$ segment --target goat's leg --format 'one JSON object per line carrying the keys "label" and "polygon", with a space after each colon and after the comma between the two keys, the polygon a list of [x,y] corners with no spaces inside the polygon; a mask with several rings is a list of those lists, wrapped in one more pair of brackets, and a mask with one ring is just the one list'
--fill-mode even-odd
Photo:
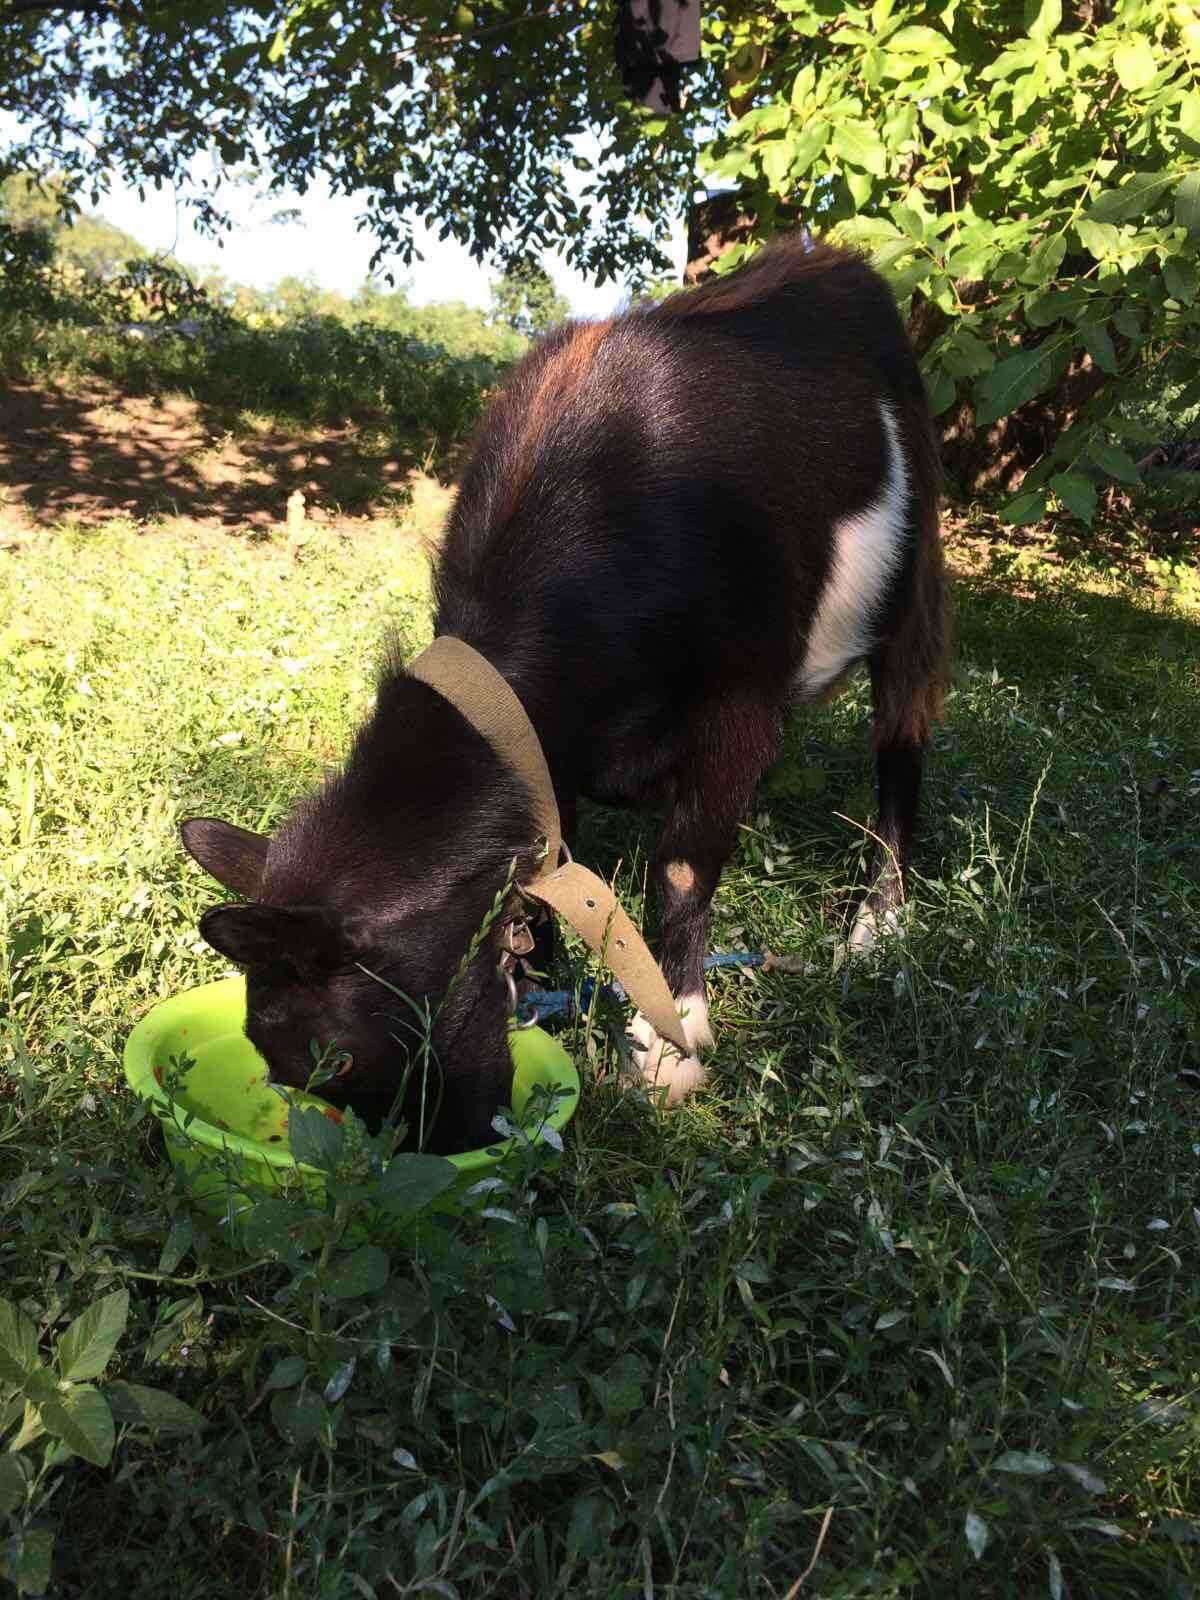
{"label": "goat's leg", "polygon": [[873,733],[878,799],[875,852],[871,888],[859,908],[849,937],[852,950],[869,951],[880,931],[898,928],[898,909],[904,902],[920,795],[925,754],[931,726],[941,702],[942,682],[940,673],[913,674],[911,661],[896,643],[885,643],[871,656],[870,667],[874,707]]}
{"label": "goat's leg", "polygon": [[660,964],[679,1007],[690,1053],[682,1058],[675,1046],[661,1039],[646,1018],[637,1013],[630,1030],[636,1043],[635,1062],[651,1088],[666,1089],[668,1103],[675,1104],[703,1082],[705,1074],[699,1055],[713,1046],[703,969],[711,902],[723,870],[736,845],[738,828],[759,780],[768,765],[778,740],[779,716],[769,707],[742,704],[711,717],[701,731],[686,764],[675,776],[671,801],[653,860],[652,877],[661,913]]}

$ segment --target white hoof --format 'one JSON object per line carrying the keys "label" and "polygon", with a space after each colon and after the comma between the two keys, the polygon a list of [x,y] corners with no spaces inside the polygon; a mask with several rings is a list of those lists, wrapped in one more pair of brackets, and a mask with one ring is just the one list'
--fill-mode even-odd
{"label": "white hoof", "polygon": [[849,951],[854,955],[864,955],[869,953],[881,937],[898,934],[902,931],[900,918],[895,908],[888,908],[881,916],[865,901],[857,912],[848,940]]}
{"label": "white hoof", "polygon": [[651,1023],[638,1011],[628,1029],[635,1043],[633,1054],[635,1066],[651,1091],[666,1089],[667,1105],[677,1105],[705,1082],[706,1072],[698,1053],[712,1048],[713,1039],[709,1022],[707,1002],[702,994],[688,995],[677,1001],[682,1017],[685,1037],[691,1049],[690,1055],[682,1055],[674,1044],[658,1035]]}

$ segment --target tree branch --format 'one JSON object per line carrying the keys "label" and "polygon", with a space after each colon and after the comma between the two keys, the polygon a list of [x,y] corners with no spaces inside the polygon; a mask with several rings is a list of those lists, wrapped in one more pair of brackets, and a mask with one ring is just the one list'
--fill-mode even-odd
{"label": "tree branch", "polygon": [[122,8],[115,0],[6,0],[0,18],[30,14],[38,12],[73,13],[107,13],[116,16]]}

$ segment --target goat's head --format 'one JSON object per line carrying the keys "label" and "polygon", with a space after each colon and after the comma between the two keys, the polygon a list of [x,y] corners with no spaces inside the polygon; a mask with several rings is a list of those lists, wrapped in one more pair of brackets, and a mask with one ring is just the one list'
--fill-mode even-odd
{"label": "goat's head", "polygon": [[487,1143],[494,1110],[509,1099],[512,1067],[508,1043],[508,988],[500,971],[502,920],[488,921],[515,862],[526,863],[531,827],[524,790],[465,723],[455,730],[457,748],[418,768],[420,779],[403,787],[387,781],[397,767],[361,741],[347,773],[301,803],[273,839],[213,819],[193,817],[181,826],[186,850],[218,881],[248,902],[216,906],[204,914],[199,927],[206,942],[246,972],[246,1034],[266,1060],[272,1080],[298,1088],[307,1085],[319,1059],[331,1073],[316,1091],[376,1126],[402,1094],[410,1131],[433,1129],[425,1147],[449,1151]]}

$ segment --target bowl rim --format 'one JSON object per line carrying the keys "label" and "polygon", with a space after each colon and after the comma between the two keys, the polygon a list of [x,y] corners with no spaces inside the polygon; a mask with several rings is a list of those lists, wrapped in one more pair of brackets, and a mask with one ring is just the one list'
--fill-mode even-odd
{"label": "bowl rim", "polygon": [[[297,1160],[286,1150],[274,1150],[247,1136],[218,1128],[194,1113],[185,1130],[177,1121],[176,1105],[155,1076],[154,1046],[179,1014],[190,1012],[204,998],[228,997],[234,988],[245,986],[242,976],[230,976],[192,987],[155,1001],[127,1035],[122,1058],[126,1083],[157,1115],[168,1138],[173,1131],[201,1145],[264,1166],[324,1179],[323,1171]],[[545,1143],[544,1129],[549,1127],[561,1135],[578,1106],[581,1086],[576,1065],[560,1042],[540,1028],[511,1029],[510,1038],[524,1034],[537,1036],[556,1051],[556,1086],[562,1090],[550,1113],[535,1129],[526,1129],[533,1144]],[[494,1168],[517,1144],[516,1138],[510,1137],[491,1144],[445,1157],[464,1174]]]}

